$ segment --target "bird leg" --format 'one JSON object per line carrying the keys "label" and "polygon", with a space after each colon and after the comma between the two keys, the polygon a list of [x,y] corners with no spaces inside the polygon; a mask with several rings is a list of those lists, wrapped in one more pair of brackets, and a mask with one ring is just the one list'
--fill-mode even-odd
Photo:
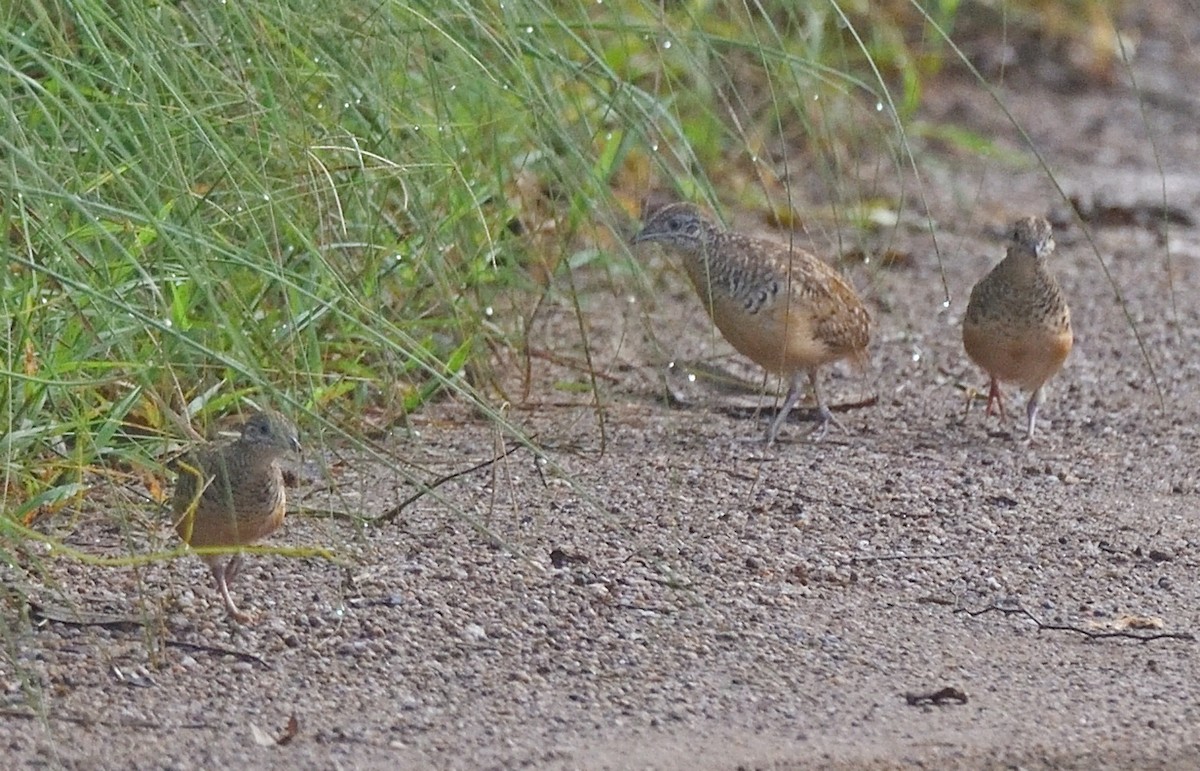
{"label": "bird leg", "polygon": [[845,428],[834,416],[830,408],[825,404],[820,392],[818,371],[814,368],[807,371],[816,407],[815,409],[817,424],[809,434],[814,436],[814,441],[820,441],[826,436],[830,422],[844,433],[848,433]]}
{"label": "bird leg", "polygon": [[[819,387],[817,369],[809,369],[807,373],[815,404],[815,418],[818,424],[809,432],[815,441],[820,441],[826,436],[830,422],[845,432],[844,426],[833,416],[832,412],[822,399]],[[769,446],[773,444],[788,415],[799,399],[801,386],[801,372],[797,372],[792,375],[788,392],[775,417],[770,424],[766,437],[766,444]]]}
{"label": "bird leg", "polygon": [[235,579],[240,569],[242,562],[242,557],[241,553],[235,553],[229,557],[225,565],[224,571],[225,575],[225,580],[227,584],[231,584]]}
{"label": "bird leg", "polygon": [[232,575],[236,575],[238,562],[240,562],[240,555],[235,555],[223,564],[219,561],[211,562],[211,567],[216,587],[222,597],[228,615],[238,622],[243,624],[253,622],[253,616],[238,609],[229,591],[228,584]]}
{"label": "bird leg", "polygon": [[1036,417],[1040,406],[1042,388],[1040,385],[1032,392],[1026,407],[1027,419],[1027,441],[1032,442],[1034,437]]}
{"label": "bird leg", "polygon": [[786,397],[769,426],[766,436],[766,445],[771,446],[774,442],[780,429],[785,421],[788,414],[799,399],[800,391],[800,373],[793,373]]}
{"label": "bird leg", "polygon": [[987,417],[993,415],[993,404],[998,405],[998,412],[1002,420],[1006,420],[1007,416],[1004,404],[1003,396],[1001,392],[999,380],[995,376],[990,376],[989,388],[986,412]]}

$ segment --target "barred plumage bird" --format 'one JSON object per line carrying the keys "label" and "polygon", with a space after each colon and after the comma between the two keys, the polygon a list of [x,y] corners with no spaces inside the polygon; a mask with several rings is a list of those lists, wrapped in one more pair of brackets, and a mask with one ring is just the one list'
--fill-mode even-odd
{"label": "barred plumage bird", "polygon": [[[285,489],[280,459],[286,455],[301,450],[296,429],[288,419],[275,412],[265,411],[252,414],[242,427],[240,437],[232,442],[202,446],[175,462],[177,478],[173,499],[176,531],[193,548],[235,548],[252,543],[274,532],[283,523],[286,507]],[[251,621],[251,616],[239,610],[228,589],[240,566],[241,553],[232,551],[219,553],[201,553],[201,557],[210,568],[229,615],[241,622]]]}
{"label": "barred plumage bird", "polygon": [[1045,383],[1061,369],[1073,345],[1073,335],[1070,312],[1058,282],[1046,264],[1055,247],[1051,225],[1041,217],[1026,217],[1012,224],[1010,241],[1005,258],[973,287],[964,318],[962,332],[964,347],[971,359],[990,375],[987,415],[991,415],[995,404],[1004,418],[1005,412],[1000,382],[1011,382],[1031,393],[1027,405],[1027,437],[1032,441]]}
{"label": "barred plumage bird", "polygon": [[675,202],[650,214],[633,243],[655,242],[682,257],[684,267],[707,312],[726,340],[738,351],[772,373],[784,376],[790,388],[765,437],[768,445],[774,442],[790,410],[799,400],[803,377],[807,376],[816,405],[818,439],[825,435],[829,422],[835,422],[819,391],[818,369],[826,364],[849,357],[863,363],[870,338],[870,316],[858,294],[836,269],[803,249],[722,229],[704,217],[695,205]]}

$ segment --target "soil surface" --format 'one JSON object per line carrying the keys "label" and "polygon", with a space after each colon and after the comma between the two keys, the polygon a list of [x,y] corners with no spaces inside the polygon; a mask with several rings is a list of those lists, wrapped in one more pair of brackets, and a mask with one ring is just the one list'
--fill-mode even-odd
{"label": "soil surface", "polygon": [[[0,731],[7,767],[592,768],[1196,768],[1200,759],[1200,488],[1196,469],[1200,373],[1200,147],[1200,11],[1188,2],[1148,1],[1126,17],[1131,71],[1117,61],[1107,85],[1094,75],[1055,77],[1055,49],[980,52],[981,62],[1013,60],[997,94],[1046,161],[1038,167],[1002,109],[969,78],[948,72],[930,89],[924,115],[981,132],[1022,160],[978,157],[949,145],[921,147],[920,178],[868,181],[911,202],[897,227],[842,236],[872,254],[893,249],[895,264],[850,267],[877,320],[868,372],[832,366],[822,380],[845,428],[813,443],[801,409],[771,449],[758,444],[776,393],[714,333],[678,267],[653,248],[639,252],[623,290],[600,276],[579,291],[600,407],[594,406],[575,314],[563,288],[536,320],[532,335],[534,388],[527,400],[514,376],[507,418],[536,438],[539,454],[521,446],[498,462],[448,481],[379,528],[319,512],[381,513],[415,491],[412,480],[431,481],[490,459],[506,445],[493,424],[458,404],[436,405],[378,442],[407,465],[383,464],[308,436],[333,483],[293,489],[293,513],[271,546],[331,546],[338,560],[249,555],[233,592],[261,621],[244,627],[226,620],[204,565],[192,557],[119,570],[47,559],[51,583],[29,587],[28,621],[7,633]],[[986,382],[963,354],[958,329],[970,286],[1002,255],[1007,223],[1026,213],[1049,214],[1056,227],[1055,269],[1072,306],[1077,342],[1065,368],[1049,385],[1037,441],[1025,443],[1019,421],[985,417],[980,400],[963,420],[967,396]],[[144,553],[173,546],[168,523],[143,504],[141,519],[121,524],[104,510],[85,511],[65,526],[69,544],[93,553]],[[797,236],[828,255],[837,226],[815,221]],[[749,217],[738,225],[785,239]],[[1009,393],[1010,413],[1021,415],[1024,396]],[[1063,195],[1076,199],[1085,219],[1072,216]]]}

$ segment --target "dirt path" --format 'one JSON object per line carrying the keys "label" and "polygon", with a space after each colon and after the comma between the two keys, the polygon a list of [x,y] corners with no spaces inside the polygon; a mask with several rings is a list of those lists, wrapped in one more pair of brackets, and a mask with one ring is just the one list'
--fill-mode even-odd
{"label": "dirt path", "polygon": [[[344,563],[252,556],[236,588],[265,619],[257,627],[231,627],[194,559],[122,572],[54,563],[56,576],[81,605],[146,623],[101,625],[40,621],[11,641],[21,672],[1,671],[0,735],[12,766],[147,767],[611,768],[1194,767],[1200,754],[1200,642],[1170,637],[1142,641],[1114,635],[1200,635],[1197,405],[1200,401],[1200,236],[1194,227],[1154,223],[1164,184],[1173,210],[1200,218],[1200,23],[1187,3],[1148,3],[1135,63],[1143,104],[1124,85],[1060,92],[1016,70],[1001,94],[1069,193],[1105,215],[1089,232],[1126,305],[1121,309],[1083,230],[1070,220],[1044,171],[931,150],[922,171],[953,303],[944,309],[938,261],[928,234],[912,227],[889,233],[913,264],[855,276],[869,292],[879,327],[868,380],[837,371],[826,382],[836,402],[877,394],[879,405],[842,415],[849,432],[812,445],[794,421],[771,451],[750,442],[763,425],[730,409],[728,395],[673,379],[688,407],[662,405],[659,360],[712,358],[725,370],[756,377],[710,335],[681,276],[652,254],[645,265],[661,296],[619,303],[602,287],[583,295],[606,404],[604,454],[594,412],[568,391],[542,393],[539,408],[512,412],[545,446],[548,463],[538,466],[525,450],[439,490],[525,557],[518,559],[428,497],[388,528],[358,532],[344,521],[295,516],[276,543],[336,545]],[[1057,271],[1073,306],[1078,344],[1045,403],[1042,441],[1029,447],[976,411],[962,423],[963,385],[983,385],[961,351],[957,330],[969,286],[1002,252],[999,228],[1018,214],[1056,212]],[[400,453],[429,474],[458,470],[495,452],[493,431],[454,406],[419,415]],[[928,111],[1021,147],[1004,116],[969,84],[949,77],[931,94]],[[409,491],[393,469],[355,469],[332,454],[337,509],[381,511]],[[143,552],[167,535],[124,532],[98,511],[75,528],[77,542]],[[572,327],[566,303],[544,315],[545,346]],[[960,690],[966,703],[910,704],[906,696]],[[581,379],[579,371],[537,362],[544,381]],[[294,716],[299,732],[286,746],[266,746]],[[1159,383],[1153,384],[1129,321],[1134,321]],[[25,718],[32,692],[52,718]]]}

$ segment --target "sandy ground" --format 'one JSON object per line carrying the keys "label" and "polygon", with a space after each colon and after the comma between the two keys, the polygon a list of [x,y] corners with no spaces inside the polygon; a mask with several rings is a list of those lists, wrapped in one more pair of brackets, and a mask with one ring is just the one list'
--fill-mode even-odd
{"label": "sandy ground", "polygon": [[[0,741],[9,767],[590,768],[1196,768],[1200,759],[1200,604],[1196,460],[1200,357],[1200,236],[1190,225],[1155,222],[1164,197],[1182,216],[1200,217],[1200,26],[1194,6],[1157,1],[1146,6],[1134,63],[1143,98],[1140,106],[1118,67],[1115,86],[1068,89],[1015,69],[999,94],[1036,143],[1066,192],[1105,216],[1084,228],[1071,218],[1046,173],[930,147],[921,162],[937,251],[922,218],[861,242],[904,252],[908,265],[853,270],[878,322],[868,375],[834,367],[824,381],[835,403],[877,396],[877,405],[840,413],[847,430],[811,443],[802,411],[770,450],[756,443],[766,420],[739,406],[772,401],[685,377],[714,367],[758,383],[759,375],[715,337],[678,269],[653,250],[640,255],[650,293],[591,286],[582,295],[603,410],[570,385],[586,382],[569,303],[552,303],[540,318],[533,344],[565,359],[533,361],[542,388],[507,414],[543,448],[539,459],[526,449],[438,488],[385,527],[365,529],[312,511],[380,512],[413,491],[406,478],[432,479],[492,458],[501,441],[493,427],[455,404],[438,405],[413,419],[415,433],[384,440],[407,467],[380,466],[324,446],[336,490],[296,489],[297,511],[272,544],[334,546],[340,561],[251,556],[234,590],[263,620],[243,628],[225,621],[202,564],[192,558],[123,571],[49,562],[56,584],[35,588],[29,620],[5,636]],[[958,328],[969,287],[1002,254],[1004,224],[1022,213],[1053,213],[1059,249],[1055,265],[1074,312],[1077,347],[1049,392],[1037,443],[975,409],[964,422],[965,387],[985,384],[962,354]],[[153,512],[127,526],[98,510],[63,524],[71,545],[122,554],[170,546]],[[1001,112],[969,84],[950,77],[931,94],[927,111],[1021,147]]]}

